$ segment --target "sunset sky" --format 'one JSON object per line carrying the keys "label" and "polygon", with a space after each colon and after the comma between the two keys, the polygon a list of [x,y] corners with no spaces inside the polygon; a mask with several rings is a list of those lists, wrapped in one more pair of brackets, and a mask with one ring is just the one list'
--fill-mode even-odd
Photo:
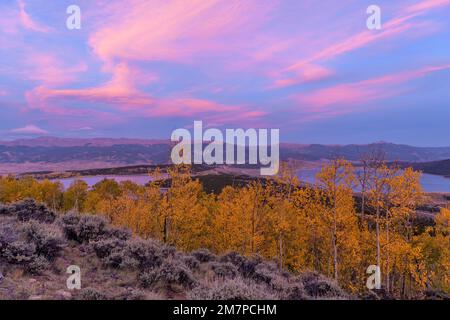
{"label": "sunset sky", "polygon": [[[422,146],[450,145],[450,0],[332,0],[188,0],[0,0],[0,140],[48,135],[62,137],[129,137],[169,139],[172,130],[182,127],[190,128],[196,119],[211,127],[226,128],[280,128],[281,141],[304,143],[362,143],[384,141]],[[371,3],[381,7],[382,30],[368,30],[366,9]],[[66,8],[74,3],[81,8],[82,30],[68,30]]]}

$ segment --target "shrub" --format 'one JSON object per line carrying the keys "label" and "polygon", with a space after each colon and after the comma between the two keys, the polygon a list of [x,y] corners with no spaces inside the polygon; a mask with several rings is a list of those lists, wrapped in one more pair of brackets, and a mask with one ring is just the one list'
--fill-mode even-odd
{"label": "shrub", "polygon": [[7,262],[14,264],[25,265],[32,261],[36,258],[34,254],[37,247],[33,244],[22,241],[15,241],[8,244],[3,251],[3,255]]}
{"label": "shrub", "polygon": [[198,261],[204,263],[216,260],[216,256],[206,249],[200,249],[191,253],[191,255],[195,257]]}
{"label": "shrub", "polygon": [[310,298],[309,297],[306,293],[304,287],[302,283],[295,283],[291,284],[286,284],[288,285],[282,289],[284,290],[280,292],[281,295],[283,300],[307,300]]}
{"label": "shrub", "polygon": [[33,259],[25,266],[25,270],[29,273],[34,275],[38,275],[49,268],[51,266],[50,265],[46,258],[45,258],[41,256],[33,256]]}
{"label": "shrub", "polygon": [[138,267],[141,270],[150,270],[159,267],[170,254],[175,253],[171,248],[162,245],[156,241],[138,239],[129,241],[125,241],[115,238],[117,239],[103,239],[94,243],[94,249],[98,256],[103,259],[104,264],[109,267],[116,268],[134,268]]}
{"label": "shrub", "polygon": [[173,285],[177,285],[181,286],[185,288],[192,288],[195,286],[196,282],[190,270],[184,265],[180,261],[168,260],[162,264],[160,268],[147,272],[140,273],[139,279],[141,284],[144,288],[148,288],[158,283],[162,284],[168,288],[172,288]]}
{"label": "shrub", "polygon": [[93,243],[93,247],[95,252],[98,257],[102,259],[107,257],[111,255],[111,254],[114,249],[123,251],[122,250],[126,245],[126,241],[116,238],[108,239],[102,239]]}
{"label": "shrub", "polygon": [[223,279],[230,278],[234,278],[237,276],[238,272],[236,266],[229,262],[224,263],[218,262],[211,262],[210,265],[211,270],[213,271],[216,276]]}
{"label": "shrub", "polygon": [[87,216],[82,216],[77,227],[77,236],[79,242],[85,242],[96,241],[100,239],[105,233],[107,224],[106,219],[100,216],[92,215],[85,215]]}
{"label": "shrub", "polygon": [[192,270],[198,270],[200,266],[200,264],[198,260],[194,257],[190,255],[186,255],[179,258],[184,264]]}
{"label": "shrub", "polygon": [[96,289],[90,288],[89,287],[81,290],[79,295],[81,300],[107,300],[107,297]]}
{"label": "shrub", "polygon": [[19,220],[22,221],[36,220],[43,223],[53,223],[56,218],[56,214],[52,211],[47,208],[44,204],[38,204],[35,200],[31,199],[26,199],[19,202],[12,204],[10,208],[11,212],[16,214]]}
{"label": "shrub", "polygon": [[160,266],[164,260],[164,256],[162,252],[162,246],[158,242],[151,240],[144,241],[146,240],[137,239],[139,240],[130,241],[127,246],[126,250],[129,257],[137,261],[140,269],[152,269]]}
{"label": "shrub", "polygon": [[146,293],[143,291],[138,289],[130,288],[126,288],[128,289],[124,292],[123,292],[114,298],[116,299],[121,300],[146,300]]}
{"label": "shrub", "polygon": [[66,238],[70,240],[78,241],[78,233],[77,228],[81,218],[81,216],[75,213],[69,213],[65,215],[60,219],[60,223],[62,226],[62,228]]}
{"label": "shrub", "polygon": [[148,272],[143,272],[139,274],[138,279],[139,282],[143,288],[149,288],[153,286],[158,280],[158,273],[155,271],[150,271]]}
{"label": "shrub", "polygon": [[168,258],[174,258],[176,255],[177,251],[175,247],[163,244],[159,246],[161,246],[161,253],[163,257],[167,259]]}
{"label": "shrub", "polygon": [[221,256],[219,260],[222,262],[229,262],[233,264],[238,267],[246,260],[246,258],[236,252],[230,252],[226,254],[222,256]]}
{"label": "shrub", "polygon": [[64,241],[62,237],[61,231],[54,225],[46,225],[33,222],[24,226],[23,230],[28,241],[36,245],[36,249],[35,253],[40,256],[42,256],[51,261],[59,256],[64,247]]}
{"label": "shrub", "polygon": [[6,215],[10,214],[11,208],[9,206],[2,204],[0,204],[0,216],[2,215]]}
{"label": "shrub", "polygon": [[266,300],[275,300],[279,298],[274,294],[262,287],[258,285],[250,283],[246,283],[243,279],[237,278],[225,282],[223,281],[214,282],[211,287],[199,286],[188,293],[188,299],[195,300]]}
{"label": "shrub", "polygon": [[0,254],[2,253],[5,248],[6,250],[7,245],[14,242],[18,240],[17,232],[12,228],[8,226],[4,226],[6,227],[0,227]]}
{"label": "shrub", "polygon": [[425,292],[425,296],[427,300],[450,300],[450,295],[447,293],[441,290],[437,289],[427,289]]}
{"label": "shrub", "polygon": [[0,253],[3,258],[9,263],[22,266],[25,271],[31,274],[35,274],[36,275],[41,274],[44,270],[48,269],[50,265],[46,258],[42,256],[38,256],[36,253],[36,246],[34,243],[30,243],[22,241],[14,241],[6,245]]}
{"label": "shrub", "polygon": [[131,239],[132,235],[131,231],[129,229],[123,228],[122,228],[111,227],[106,230],[105,231],[104,237],[107,238],[114,238],[125,241]]}
{"label": "shrub", "polygon": [[248,259],[235,252],[231,252],[219,258],[221,262],[229,262],[235,265],[236,266],[243,277],[250,277],[254,274],[256,267],[260,262],[260,258],[256,256],[252,257],[252,259]]}
{"label": "shrub", "polygon": [[269,286],[273,284],[272,283],[278,276],[279,278],[279,271],[277,266],[273,263],[272,263],[262,262],[264,263],[257,264],[254,269],[254,271],[251,275],[251,277],[255,282],[260,283],[264,283]]}
{"label": "shrub", "polygon": [[97,241],[103,237],[107,237],[107,222],[105,218],[100,216],[92,215],[85,215],[81,216],[77,214],[73,213],[69,213],[62,218],[61,222],[64,233],[67,239],[76,241],[80,243],[88,243],[92,241]]}
{"label": "shrub", "polygon": [[330,279],[326,278],[319,274],[314,272],[304,273],[301,277],[301,282],[302,280],[306,293],[310,296],[317,298],[330,298],[347,297],[343,291],[336,282]]}
{"label": "shrub", "polygon": [[124,248],[117,248],[113,249],[109,255],[104,258],[103,257],[103,262],[106,267],[109,267],[117,269],[133,268],[139,267],[139,262],[134,258],[130,256],[129,252],[127,252],[126,247]]}

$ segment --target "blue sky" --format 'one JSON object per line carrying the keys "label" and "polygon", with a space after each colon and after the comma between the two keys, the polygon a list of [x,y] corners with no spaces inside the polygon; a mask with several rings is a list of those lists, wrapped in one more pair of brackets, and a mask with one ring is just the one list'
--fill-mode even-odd
{"label": "blue sky", "polygon": [[[202,120],[208,127],[229,128],[279,128],[281,141],[304,143],[364,143],[382,141],[427,146],[450,145],[450,0],[353,1],[243,0],[171,0],[103,0],[93,1],[3,0],[0,7],[0,140],[48,135],[64,137],[132,137],[169,139],[173,129],[192,126],[194,120]],[[75,3],[81,10],[81,30],[68,30],[66,7]],[[381,30],[368,30],[366,8],[372,4],[381,7]]]}

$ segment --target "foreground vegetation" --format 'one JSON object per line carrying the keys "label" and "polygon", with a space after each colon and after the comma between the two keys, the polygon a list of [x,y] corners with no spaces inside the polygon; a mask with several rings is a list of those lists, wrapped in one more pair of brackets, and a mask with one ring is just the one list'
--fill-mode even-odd
{"label": "foreground vegetation", "polygon": [[[70,213],[59,217],[49,209],[31,199],[0,207],[0,299],[84,299],[88,300],[111,299],[163,299],[222,300],[287,299],[291,300],[308,299],[344,299],[351,298],[335,282],[315,273],[304,273],[296,275],[280,271],[274,263],[264,261],[257,255],[247,258],[233,251],[219,257],[204,249],[197,250],[188,254],[179,252],[175,248],[153,240],[144,240],[139,237],[133,237],[127,229],[114,227],[108,224],[105,217]],[[66,288],[66,268],[70,265],[80,266],[82,289],[71,291]]]}
{"label": "foreground vegetation", "polygon": [[[416,208],[426,201],[419,184],[420,174],[410,169],[400,171],[377,160],[368,161],[362,172],[357,174],[350,163],[337,159],[329,163],[317,177],[317,184],[312,187],[301,187],[293,169],[284,164],[281,175],[274,180],[254,181],[244,186],[227,186],[218,194],[206,193],[198,180],[192,179],[188,167],[169,167],[170,185],[167,189],[157,169],[153,174],[155,178],[150,185],[143,187],[130,182],[118,183],[112,180],[104,180],[90,189],[85,182],[77,180],[64,192],[61,185],[47,180],[39,182],[30,178],[15,179],[7,176],[0,180],[0,202],[10,203],[26,198],[32,198],[44,203],[64,219],[68,212],[100,214],[115,225],[129,228],[134,234],[146,239],[156,239],[166,246],[173,246],[185,253],[204,248],[218,255],[235,252],[244,257],[258,256],[277,263],[268,274],[315,272],[330,277],[346,291],[359,296],[367,294],[366,281],[368,276],[366,272],[369,265],[380,265],[383,289],[377,293],[384,298],[424,298],[428,296],[444,296],[449,294],[450,257],[449,234],[450,211],[444,208],[435,216],[434,223],[427,226],[415,222]],[[352,189],[357,183],[361,189],[362,203],[356,210]]]}

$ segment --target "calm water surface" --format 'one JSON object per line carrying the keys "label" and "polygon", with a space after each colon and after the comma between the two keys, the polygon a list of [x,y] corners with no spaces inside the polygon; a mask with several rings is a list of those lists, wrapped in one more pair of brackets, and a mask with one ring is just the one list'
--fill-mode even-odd
{"label": "calm water surface", "polygon": [[[144,185],[153,179],[148,175],[99,175],[97,176],[76,177],[61,179],[56,179],[56,181],[60,181],[65,188],[69,187],[75,179],[80,179],[85,181],[90,186],[92,186],[104,179],[113,179],[118,182],[127,181],[131,181],[140,185]],[[437,175],[423,174],[421,180],[423,189],[427,192],[450,192],[450,179]],[[319,172],[320,168],[313,168],[311,169],[303,169],[297,172],[300,180],[310,183],[314,183],[316,174]]]}

